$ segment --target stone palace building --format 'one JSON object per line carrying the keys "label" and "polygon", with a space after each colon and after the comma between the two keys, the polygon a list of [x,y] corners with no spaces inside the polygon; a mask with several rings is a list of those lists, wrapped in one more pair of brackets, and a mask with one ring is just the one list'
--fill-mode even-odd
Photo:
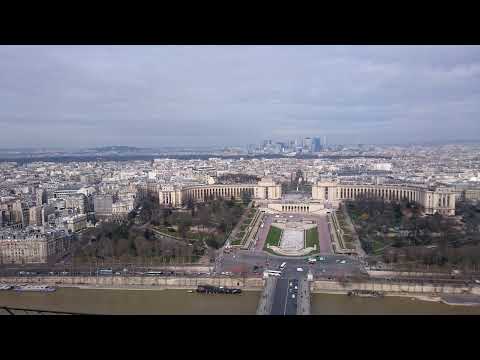
{"label": "stone palace building", "polygon": [[346,184],[336,181],[322,181],[315,183],[312,187],[311,198],[292,202],[283,200],[281,185],[275,182],[270,178],[264,178],[255,184],[220,184],[190,185],[181,187],[169,186],[159,186],[153,189],[161,204],[176,207],[184,205],[189,198],[197,202],[205,201],[211,197],[232,198],[240,199],[245,191],[255,200],[268,203],[272,202],[267,206],[273,210],[285,212],[316,212],[328,208],[337,208],[340,203],[345,200],[352,200],[362,196],[380,198],[388,201],[405,199],[416,202],[424,207],[426,214],[439,213],[445,215],[455,215],[455,191],[448,187],[433,187],[417,185],[355,184]]}

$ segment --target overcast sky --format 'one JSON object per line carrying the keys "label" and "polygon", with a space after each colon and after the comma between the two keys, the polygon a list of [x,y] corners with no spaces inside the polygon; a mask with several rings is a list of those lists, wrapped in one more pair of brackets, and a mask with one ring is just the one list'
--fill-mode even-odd
{"label": "overcast sky", "polygon": [[438,46],[0,46],[0,147],[129,145],[134,146],[188,145],[244,145],[265,139],[282,140],[307,136],[327,136],[328,143],[400,143],[465,139],[480,139],[480,46]]}

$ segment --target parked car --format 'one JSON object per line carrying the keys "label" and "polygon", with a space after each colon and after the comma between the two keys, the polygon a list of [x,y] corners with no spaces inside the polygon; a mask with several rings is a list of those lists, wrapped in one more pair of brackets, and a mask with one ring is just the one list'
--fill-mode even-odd
{"label": "parked car", "polygon": [[301,267],[297,268],[297,272],[303,272],[304,271],[303,268],[299,268]]}

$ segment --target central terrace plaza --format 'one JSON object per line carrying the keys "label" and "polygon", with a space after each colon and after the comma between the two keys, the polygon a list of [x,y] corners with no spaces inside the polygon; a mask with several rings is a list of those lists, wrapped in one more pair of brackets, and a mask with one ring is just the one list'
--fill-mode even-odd
{"label": "central terrace plaza", "polygon": [[315,254],[331,254],[332,252],[330,232],[326,213],[322,214],[304,214],[276,213],[266,211],[263,218],[263,227],[261,226],[258,232],[255,249],[260,250],[279,255],[288,256],[303,256]]}

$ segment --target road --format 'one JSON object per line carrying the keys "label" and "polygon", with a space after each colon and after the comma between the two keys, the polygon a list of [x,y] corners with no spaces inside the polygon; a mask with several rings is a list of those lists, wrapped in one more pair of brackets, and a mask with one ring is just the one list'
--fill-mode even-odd
{"label": "road", "polygon": [[298,279],[291,279],[282,277],[277,281],[277,285],[275,290],[274,299],[271,312],[271,315],[296,315],[297,309],[298,282]]}
{"label": "road", "polygon": [[[231,254],[224,254],[222,260],[218,265],[216,269],[217,273],[222,272],[233,272],[241,266],[246,272],[251,273],[255,271],[260,273],[265,269],[278,269],[282,262],[286,262],[288,265],[285,273],[295,273],[297,267],[301,267],[306,271],[311,270],[315,277],[333,277],[348,276],[366,274],[362,264],[358,259],[344,255],[327,255],[323,256],[324,260],[311,265],[307,261],[308,257],[302,258],[297,258],[276,256],[265,253],[253,252],[245,250],[239,250]],[[344,259],[344,264],[340,263]]]}
{"label": "road", "polygon": [[319,216],[317,219],[317,227],[319,238],[319,243],[320,253],[323,254],[333,254],[331,242],[331,238],[326,215],[322,215],[324,216]]}
{"label": "road", "polygon": [[264,217],[264,226],[259,228],[257,235],[255,246],[255,251],[262,251],[264,246],[265,241],[271,224],[273,220],[272,216],[268,214],[267,213]]}

